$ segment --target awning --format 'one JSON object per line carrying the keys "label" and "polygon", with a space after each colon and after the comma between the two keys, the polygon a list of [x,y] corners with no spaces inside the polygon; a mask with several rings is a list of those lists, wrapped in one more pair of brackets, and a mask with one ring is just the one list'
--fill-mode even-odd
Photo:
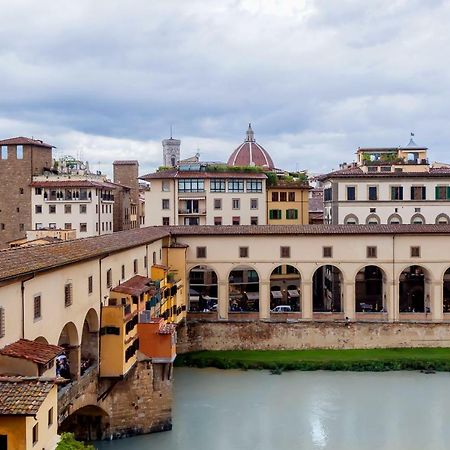
{"label": "awning", "polygon": [[185,197],[179,196],[179,200],[205,200],[206,198],[205,196],[201,197]]}
{"label": "awning", "polygon": [[289,297],[299,297],[299,294],[297,290],[288,290],[288,293]]}
{"label": "awning", "polygon": [[248,300],[255,300],[255,301],[259,299],[259,293],[257,292],[248,292],[245,294]]}
{"label": "awning", "polygon": [[282,294],[281,291],[271,291],[271,293],[274,299],[278,299],[282,298]]}

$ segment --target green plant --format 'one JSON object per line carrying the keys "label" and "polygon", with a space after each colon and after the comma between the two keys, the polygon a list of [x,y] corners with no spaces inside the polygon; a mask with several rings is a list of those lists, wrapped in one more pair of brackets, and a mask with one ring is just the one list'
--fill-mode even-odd
{"label": "green plant", "polygon": [[172,169],[172,167],[164,166],[159,166],[157,170],[157,172],[160,172],[170,170]]}
{"label": "green plant", "polygon": [[60,440],[57,445],[56,450],[96,450],[92,445],[86,445],[83,443],[75,440],[73,433],[62,433]]}

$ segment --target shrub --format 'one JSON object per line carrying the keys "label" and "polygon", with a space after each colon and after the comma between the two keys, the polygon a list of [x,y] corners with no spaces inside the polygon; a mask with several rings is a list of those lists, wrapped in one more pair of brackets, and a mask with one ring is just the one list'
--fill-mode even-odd
{"label": "shrub", "polygon": [[84,443],[77,441],[74,439],[74,435],[71,433],[63,433],[61,436],[60,440],[57,445],[56,450],[95,450],[93,446],[89,445],[84,445]]}

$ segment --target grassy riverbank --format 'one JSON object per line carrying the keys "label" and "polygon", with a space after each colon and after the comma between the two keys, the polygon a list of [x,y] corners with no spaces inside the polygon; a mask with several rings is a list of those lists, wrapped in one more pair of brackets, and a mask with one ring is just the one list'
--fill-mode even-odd
{"label": "grassy riverbank", "polygon": [[399,348],[395,349],[330,350],[326,349],[302,350],[258,351],[201,351],[178,355],[175,362],[175,366],[204,367],[213,367],[223,369],[266,369],[276,373],[289,370],[300,370],[307,371],[312,370],[359,371],[421,370],[450,371],[450,348]]}

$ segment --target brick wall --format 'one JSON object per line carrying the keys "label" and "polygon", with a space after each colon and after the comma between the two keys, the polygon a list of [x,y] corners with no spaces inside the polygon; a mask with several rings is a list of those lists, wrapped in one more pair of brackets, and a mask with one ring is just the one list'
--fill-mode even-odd
{"label": "brick wall", "polygon": [[[130,196],[130,200],[137,206],[137,217],[139,218],[139,193],[138,170],[139,167],[137,162],[135,163],[124,164],[120,162],[113,164],[113,178],[115,183],[122,184],[131,188]],[[139,219],[137,221],[137,226],[139,229]]]}

